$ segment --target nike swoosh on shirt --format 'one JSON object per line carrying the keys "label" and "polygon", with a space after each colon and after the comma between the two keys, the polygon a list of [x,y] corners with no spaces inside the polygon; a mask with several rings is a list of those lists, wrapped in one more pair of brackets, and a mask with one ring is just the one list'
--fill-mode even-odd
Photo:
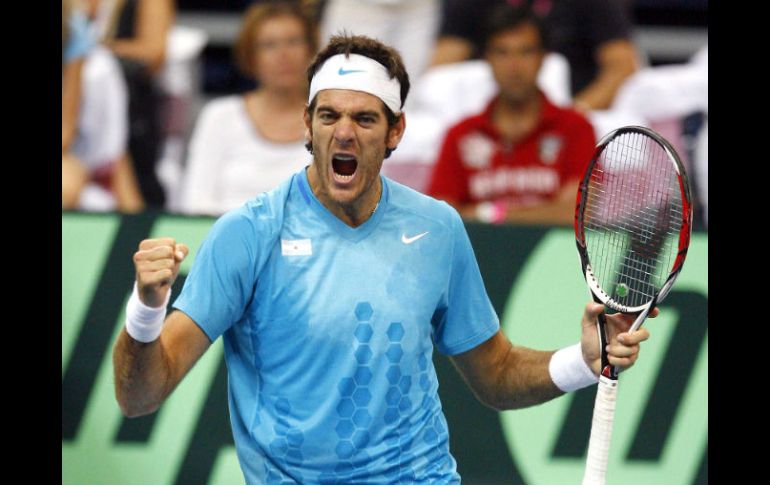
{"label": "nike swoosh on shirt", "polygon": [[363,70],[344,70],[341,66],[338,71],[338,74],[341,75],[346,75],[351,73],[366,72]]}
{"label": "nike swoosh on shirt", "polygon": [[429,233],[427,231],[420,234],[411,237],[407,237],[406,234],[402,234],[401,241],[405,244],[410,244],[416,241]]}

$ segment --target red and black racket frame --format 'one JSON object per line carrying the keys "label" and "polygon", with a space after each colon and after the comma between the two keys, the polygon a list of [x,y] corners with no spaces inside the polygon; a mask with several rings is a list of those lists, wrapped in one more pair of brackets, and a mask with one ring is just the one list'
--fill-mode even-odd
{"label": "red and black racket frame", "polygon": [[[679,184],[682,195],[682,224],[679,237],[677,255],[668,278],[660,290],[653,298],[650,305],[642,311],[651,312],[668,293],[682,268],[690,242],[693,212],[691,201],[691,187],[683,165],[676,151],[668,141],[650,128],[639,126],[625,126],[612,131],[606,135],[598,142],[591,159],[585,171],[577,192],[574,225],[577,246],[581,261],[583,275],[587,279],[593,277],[588,256],[585,236],[583,216],[589,193],[588,188],[593,169],[604,149],[612,140],[621,135],[631,133],[639,133],[653,138],[667,151],[677,167]],[[601,363],[601,374],[610,380],[617,380],[619,369],[609,363],[607,350],[608,338],[605,313],[603,310],[598,317],[597,328],[600,341]],[[595,302],[604,304],[613,310],[624,313],[637,313],[641,309],[622,306],[607,296],[601,299],[592,289],[591,293]]]}

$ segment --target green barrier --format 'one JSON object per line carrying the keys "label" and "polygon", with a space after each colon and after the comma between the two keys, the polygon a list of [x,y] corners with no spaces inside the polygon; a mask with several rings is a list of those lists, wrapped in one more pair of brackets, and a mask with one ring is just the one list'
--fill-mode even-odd
{"label": "green barrier", "polygon": [[[135,216],[64,213],[62,217],[62,483],[67,485],[180,484],[235,485],[244,483],[234,450],[227,409],[227,378],[221,339],[212,346],[156,414],[130,420],[123,418],[114,397],[111,350],[124,321],[123,309],[132,289],[134,276],[131,256],[142,239],[166,234],[190,245],[191,251],[172,290],[172,302],[180,290],[197,249],[214,220],[149,213]],[[685,268],[663,307],[661,316],[646,323],[653,333],[634,369],[622,374],[607,484],[691,485],[707,483],[708,352],[707,329],[708,279],[708,235],[695,233]],[[578,484],[582,478],[595,386],[533,408],[499,413],[478,403],[446,357],[433,354],[440,383],[439,391],[450,429],[450,445],[465,484]],[[470,224],[466,225],[493,305],[501,316],[502,329],[514,343],[539,348],[556,348],[576,342],[579,337],[579,318],[588,297],[571,230]]]}

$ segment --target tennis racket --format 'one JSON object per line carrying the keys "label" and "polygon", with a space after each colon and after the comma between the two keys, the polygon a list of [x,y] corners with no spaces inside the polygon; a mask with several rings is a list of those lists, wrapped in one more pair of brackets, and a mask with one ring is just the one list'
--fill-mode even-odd
{"label": "tennis racket", "polygon": [[[578,190],[575,220],[575,235],[584,275],[594,300],[617,312],[638,314],[630,330],[638,329],[653,309],[665,298],[682,268],[690,241],[692,213],[690,189],[684,168],[675,150],[663,137],[646,127],[629,126],[612,131],[599,141]],[[604,485],[608,460],[618,382],[618,369],[609,363],[606,347],[609,340],[603,311],[597,320],[602,366],[595,404],[583,485]]]}

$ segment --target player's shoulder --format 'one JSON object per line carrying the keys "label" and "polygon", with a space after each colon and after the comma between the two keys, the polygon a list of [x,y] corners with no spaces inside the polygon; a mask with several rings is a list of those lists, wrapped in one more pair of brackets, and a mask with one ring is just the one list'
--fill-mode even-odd
{"label": "player's shoulder", "polygon": [[432,197],[391,179],[386,178],[390,192],[390,198],[389,203],[391,210],[395,211],[400,217],[407,218],[422,219],[449,229],[462,224],[461,216],[452,206],[445,202]]}

